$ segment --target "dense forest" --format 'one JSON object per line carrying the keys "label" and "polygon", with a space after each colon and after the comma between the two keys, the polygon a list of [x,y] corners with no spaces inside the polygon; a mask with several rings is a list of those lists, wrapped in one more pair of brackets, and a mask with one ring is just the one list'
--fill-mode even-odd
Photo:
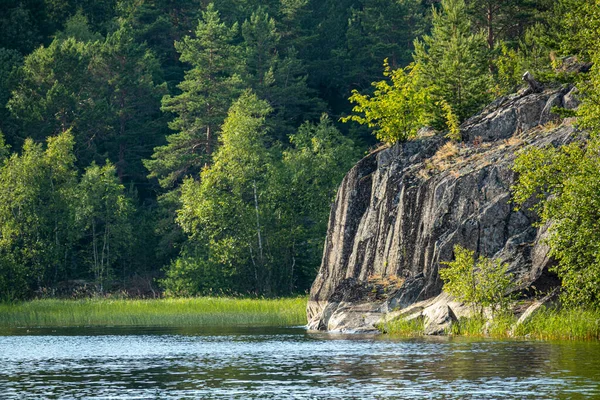
{"label": "dense forest", "polygon": [[[415,136],[426,124],[459,141],[458,125],[496,97],[516,91],[526,70],[545,83],[577,83],[586,94],[581,120],[593,132],[600,128],[597,102],[600,77],[594,70],[583,78],[569,68],[568,62],[583,64],[599,57],[600,13],[596,0],[213,0],[120,0],[96,2],[85,0],[5,0],[0,15],[0,298],[118,293],[132,296],[230,294],[275,296],[306,292],[319,266],[331,203],[344,173],[379,140],[389,144]],[[568,254],[564,242],[555,254],[574,264],[599,265],[594,252],[582,242],[577,255]],[[522,196],[530,196],[560,173],[538,174]],[[587,158],[572,150],[565,166]],[[547,204],[547,218],[554,218],[560,204]],[[590,240],[598,235],[590,219]],[[600,298],[592,287],[590,296]]]}

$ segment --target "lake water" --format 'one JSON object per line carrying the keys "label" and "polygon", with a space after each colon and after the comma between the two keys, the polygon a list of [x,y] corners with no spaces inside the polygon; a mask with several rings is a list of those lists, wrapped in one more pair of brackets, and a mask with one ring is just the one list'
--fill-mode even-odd
{"label": "lake water", "polygon": [[600,342],[561,342],[470,340],[462,338],[395,339],[382,336],[339,335],[306,333],[302,328],[256,329],[198,329],[88,328],[78,329],[0,331],[0,399],[109,398],[154,399],[207,398],[348,399],[394,398],[405,399],[437,398],[450,399],[512,399],[600,398]]}

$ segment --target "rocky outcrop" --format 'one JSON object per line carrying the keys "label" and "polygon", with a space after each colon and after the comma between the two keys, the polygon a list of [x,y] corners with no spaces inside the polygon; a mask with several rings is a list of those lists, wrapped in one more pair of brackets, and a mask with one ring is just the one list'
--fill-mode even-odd
{"label": "rocky outcrop", "polygon": [[[358,331],[370,330],[391,312],[405,309],[418,302],[429,301],[441,294],[442,285],[438,273],[440,262],[453,259],[453,246],[459,244],[482,255],[503,260],[525,288],[537,281],[550,279],[544,273],[552,261],[543,240],[547,229],[531,227],[536,217],[526,209],[517,211],[511,201],[510,189],[516,179],[512,167],[517,152],[526,146],[560,145],[572,140],[575,130],[571,123],[560,122],[552,107],[576,107],[576,93],[570,86],[538,93],[527,91],[500,99],[460,126],[464,142],[455,144],[429,131],[422,131],[418,138],[371,154],[359,162],[344,178],[331,212],[321,268],[312,286],[307,312],[310,329]],[[456,316],[456,305],[448,307],[440,303],[435,312],[426,316],[443,324]]]}

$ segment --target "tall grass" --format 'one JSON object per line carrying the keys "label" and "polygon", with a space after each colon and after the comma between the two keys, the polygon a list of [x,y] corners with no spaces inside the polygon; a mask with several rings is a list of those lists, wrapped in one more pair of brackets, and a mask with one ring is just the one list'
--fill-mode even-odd
{"label": "tall grass", "polygon": [[600,339],[600,311],[596,310],[576,309],[563,309],[559,310],[547,309],[543,309],[534,315],[531,319],[515,328],[515,336],[527,337],[531,338],[549,340],[596,340]]}
{"label": "tall grass", "polygon": [[484,337],[505,338],[514,337],[514,329],[517,319],[513,314],[507,313],[501,313],[494,316],[493,320],[489,320],[483,317],[460,318],[458,322],[452,325],[452,334],[457,335],[473,337]]}
{"label": "tall grass", "polygon": [[114,300],[100,299],[78,300],[36,300],[28,302],[12,304],[8,303],[0,304],[0,328],[31,327],[115,326],[145,326],[168,327],[213,326],[283,326],[302,325],[306,323],[306,305],[307,299],[303,297],[278,299],[248,299],[206,297],[202,298],[143,300]]}
{"label": "tall grass", "polygon": [[424,329],[424,319],[419,317],[408,320],[401,318],[394,319],[379,325],[376,327],[383,333],[384,333],[396,336],[411,337],[423,335]]}
{"label": "tall grass", "polygon": [[[502,338],[523,338],[545,340],[600,340],[600,311],[585,309],[541,309],[528,320],[521,324],[517,325],[517,317],[509,313],[497,315],[491,321],[482,317],[462,318],[452,326],[450,334],[460,336]],[[378,326],[380,331],[394,335],[409,336],[418,336],[423,335],[423,320],[420,318],[409,321],[401,319],[394,320]]]}

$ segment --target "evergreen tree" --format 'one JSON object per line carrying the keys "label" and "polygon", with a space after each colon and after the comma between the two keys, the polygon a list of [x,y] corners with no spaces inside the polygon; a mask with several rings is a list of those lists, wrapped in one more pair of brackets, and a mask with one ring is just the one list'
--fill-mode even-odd
{"label": "evergreen tree", "polygon": [[533,25],[541,19],[541,13],[548,10],[551,6],[551,2],[543,0],[467,0],[468,12],[472,18],[475,27],[484,31],[487,44],[489,49],[494,49],[497,44],[501,41],[505,41],[512,42],[518,39],[525,31],[529,27]]}
{"label": "evergreen tree", "polygon": [[31,51],[41,42],[43,37],[40,31],[40,16],[36,14],[35,9],[43,9],[43,1],[5,1],[2,5],[2,13],[0,16],[0,48],[12,49],[18,51],[23,55],[27,54]]}
{"label": "evergreen tree", "polygon": [[462,121],[469,117],[479,110],[491,97],[490,89],[491,85],[488,69],[488,56],[486,43],[483,33],[471,34],[471,25],[467,16],[466,7],[464,0],[442,0],[440,12],[433,8],[433,26],[431,35],[425,35],[422,40],[415,41],[415,53],[414,58],[417,64],[421,64],[423,80],[422,84],[431,89],[431,96],[435,106],[433,110],[434,118],[432,122],[438,128],[443,127],[446,119],[444,108],[449,109]]}
{"label": "evergreen tree", "polygon": [[2,166],[4,161],[9,155],[10,146],[6,144],[6,142],[3,134],[1,130],[0,132],[0,166]]}
{"label": "evergreen tree", "polygon": [[420,0],[363,0],[359,8],[353,9],[346,34],[346,47],[343,53],[345,60],[345,79],[352,88],[366,89],[381,73],[381,61],[386,58],[393,69],[406,66],[412,61],[413,41],[424,32],[425,24],[425,8]]}
{"label": "evergreen tree", "polygon": [[551,12],[550,23],[552,30],[552,36],[556,43],[557,50],[563,55],[567,56],[574,55],[580,55],[586,60],[590,60],[592,55],[596,52],[598,46],[597,39],[600,32],[600,11],[597,1],[593,0],[560,0],[554,3],[554,7]]}
{"label": "evergreen tree", "polygon": [[73,38],[81,42],[95,42],[103,39],[102,35],[92,31],[87,17],[79,9],[77,13],[68,19],[65,24],[64,30],[57,33],[56,38],[61,40],[65,40],[69,38]]}
{"label": "evergreen tree", "polygon": [[181,60],[192,65],[192,69],[186,72],[185,80],[178,86],[182,93],[175,96],[166,96],[163,100],[163,111],[175,114],[175,118],[168,126],[177,132],[167,137],[168,144],[156,148],[151,160],[145,161],[145,165],[151,172],[150,176],[158,178],[161,185],[166,188],[171,188],[181,181],[187,175],[197,173],[203,165],[210,163],[212,154],[217,144],[219,128],[234,97],[239,91],[241,80],[238,74],[241,64],[239,50],[233,43],[238,29],[236,24],[230,28],[220,20],[219,13],[211,3],[203,14],[196,30],[194,38],[187,36],[180,42],[174,43],[181,56]]}
{"label": "evergreen tree", "polygon": [[[109,36],[98,48],[90,66],[90,70],[100,89],[96,97],[105,103],[107,108],[103,123],[109,126],[106,139],[99,143],[97,152],[101,155],[106,154],[114,163],[121,182],[145,183],[147,173],[142,163],[143,159],[150,157],[155,146],[162,142],[166,129],[165,117],[160,112],[160,103],[162,96],[166,94],[166,84],[156,84],[161,81],[159,64],[153,53],[146,46],[136,43],[131,27],[125,24]],[[97,156],[94,160],[99,161]]]}
{"label": "evergreen tree", "polygon": [[70,129],[77,138],[78,152],[93,138],[103,137],[105,129],[104,124],[93,123],[105,120],[105,110],[93,100],[93,93],[96,88],[93,81],[90,77],[88,68],[91,60],[93,44],[87,44],[71,38],[65,40],[55,40],[47,47],[40,47],[25,58],[20,74],[20,80],[13,92],[7,106],[15,119],[20,123],[21,137],[32,137],[38,141]]}
{"label": "evergreen tree", "polygon": [[146,46],[135,43],[130,29],[125,24],[103,41],[81,42],[71,38],[54,40],[48,48],[42,47],[26,57],[21,73],[22,78],[8,103],[8,107],[20,126],[22,136],[30,136],[38,140],[69,130],[75,135],[78,164],[82,168],[92,162],[109,158],[115,162],[122,180],[140,185],[146,182],[146,174],[140,159],[150,156],[154,147],[160,143],[166,129],[166,123],[159,109],[161,96],[166,93],[166,87],[156,83],[161,81],[157,61]]}
{"label": "evergreen tree", "polygon": [[275,20],[260,8],[242,25],[242,33],[246,51],[247,81],[250,86],[260,98],[267,100],[274,109],[273,117],[269,121],[276,138],[287,143],[287,136],[292,133],[303,121],[316,119],[324,109],[324,105],[307,86],[307,76],[305,68],[297,57],[297,52],[292,48],[287,50],[287,55],[283,55],[284,51],[278,46],[280,37],[276,29]]}
{"label": "evergreen tree", "polygon": [[116,8],[122,21],[133,28],[133,33],[138,43],[144,43],[152,50],[159,60],[164,78],[168,85],[170,94],[174,94],[178,91],[176,87],[184,78],[185,65],[179,59],[179,55],[174,45],[175,41],[180,41],[187,34],[193,30],[200,14],[200,5],[198,1],[192,0],[181,1],[161,0],[147,0],[143,1],[129,0],[120,0]]}
{"label": "evergreen tree", "polygon": [[17,86],[18,79],[18,70],[23,62],[23,58],[18,51],[0,48],[0,130],[6,132],[9,139],[16,128],[16,123],[11,117],[10,112],[7,108],[7,104],[10,98],[12,90]]}

